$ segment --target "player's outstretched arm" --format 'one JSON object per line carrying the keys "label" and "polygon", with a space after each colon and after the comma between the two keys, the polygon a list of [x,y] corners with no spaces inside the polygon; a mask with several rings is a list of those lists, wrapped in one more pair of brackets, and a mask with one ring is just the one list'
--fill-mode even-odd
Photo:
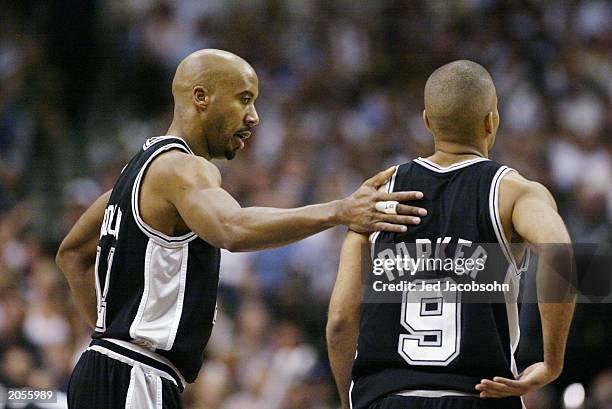
{"label": "player's outstretched arm", "polygon": [[517,380],[495,377],[491,380],[483,380],[475,388],[481,392],[481,397],[493,397],[520,396],[542,387],[558,378],[563,368],[566,343],[575,305],[574,296],[570,294],[571,280],[567,280],[573,273],[573,256],[570,236],[557,210],[556,204],[552,196],[545,187],[537,183],[528,181],[517,174],[509,174],[502,182],[501,190],[502,198],[505,190],[510,196],[514,195],[516,199],[511,214],[511,222],[515,231],[539,253],[537,277],[539,307],[542,325],[544,360],[526,368]]}
{"label": "player's outstretched arm", "polygon": [[326,335],[329,359],[341,400],[343,409],[349,409],[349,391],[351,380],[351,373],[357,344],[360,316],[360,305],[362,297],[361,278],[361,254],[364,244],[368,243],[367,237],[357,233],[349,231],[343,245],[337,277],[330,301],[326,331]]}
{"label": "player's outstretched arm", "polygon": [[79,219],[62,242],[56,256],[56,263],[63,272],[68,282],[78,308],[89,325],[94,329],[97,317],[95,286],[94,267],[101,225],[103,220],[104,212],[112,191],[108,191],[97,199],[85,212]]}
{"label": "player's outstretched arm", "polygon": [[175,207],[182,219],[191,230],[213,245],[233,251],[251,251],[285,245],[339,224],[344,224],[357,231],[366,232],[381,230],[400,232],[405,230],[407,224],[418,224],[420,220],[417,215],[426,215],[425,210],[405,205],[398,206],[398,215],[385,214],[375,210],[375,202],[380,201],[393,201],[404,202],[421,198],[421,192],[408,192],[386,193],[376,191],[392,176],[393,168],[378,174],[364,183],[357,191],[347,198],[326,203],[290,209],[255,207],[242,208],[232,196],[221,187],[221,178],[218,169],[205,159],[177,152],[170,152],[163,155],[152,164],[149,173],[155,172],[153,179],[162,197]]}

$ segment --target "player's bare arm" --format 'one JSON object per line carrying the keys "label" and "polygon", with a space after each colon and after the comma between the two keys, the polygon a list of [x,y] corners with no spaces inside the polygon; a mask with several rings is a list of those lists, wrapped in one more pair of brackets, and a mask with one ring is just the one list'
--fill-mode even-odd
{"label": "player's bare arm", "polygon": [[[365,232],[383,230],[398,232],[405,231],[406,225],[420,223],[420,217],[426,214],[426,210],[406,205],[398,205],[398,215],[379,213],[375,208],[376,201],[393,201],[404,202],[421,198],[421,192],[408,192],[386,193],[376,190],[392,176],[393,168],[381,172],[364,183],[357,191],[347,198],[326,203],[291,209],[252,207],[242,208],[234,198],[221,187],[221,177],[217,168],[205,159],[175,151],[161,155],[151,164],[145,176],[141,193],[141,210],[144,220],[164,233],[174,234],[182,225],[213,245],[233,251],[251,251],[285,245],[339,224],[344,224],[357,231]],[[174,232],[171,225],[161,226],[156,224],[158,220],[165,220],[169,223],[175,223]]]}
{"label": "player's bare arm", "polygon": [[[557,206],[550,192],[540,184],[529,181],[514,172],[507,175],[502,182],[500,192],[501,202],[506,204],[502,208],[502,222],[506,228],[506,235],[511,228],[526,242],[532,245],[542,244],[560,246],[562,251],[541,251],[538,266],[538,294],[541,295],[551,283],[542,282],[559,275],[542,274],[541,270],[559,264],[559,260],[551,260],[552,257],[562,257],[561,264],[572,265],[571,240],[563,221],[557,211]],[[526,368],[517,380],[495,377],[491,380],[483,380],[476,387],[482,397],[491,397],[498,398],[510,396],[520,396],[542,387],[558,378],[563,369],[565,348],[575,304],[572,297],[568,297],[568,302],[543,302],[540,296],[539,308],[542,324],[544,360]]]}
{"label": "player's bare arm", "polygon": [[367,237],[349,230],[343,245],[338,272],[336,280],[330,301],[326,334],[329,359],[341,400],[343,409],[349,409],[349,391],[351,380],[351,372],[355,355],[359,330],[361,291],[360,271],[361,265],[361,254],[363,246],[368,243]]}
{"label": "player's bare arm", "polygon": [[112,191],[108,191],[98,198],[79,219],[62,242],[56,257],[56,262],[64,274],[69,284],[72,293],[79,309],[88,324],[93,328],[95,327],[97,313],[95,287],[94,266],[97,250],[98,241],[105,208]]}

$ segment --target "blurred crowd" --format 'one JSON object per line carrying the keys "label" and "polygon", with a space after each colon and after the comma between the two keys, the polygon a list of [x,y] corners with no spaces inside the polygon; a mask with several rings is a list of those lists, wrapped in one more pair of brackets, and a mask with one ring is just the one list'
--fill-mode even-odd
{"label": "blurred crowd", "polygon": [[[262,122],[245,149],[232,162],[220,162],[224,187],[243,205],[288,207],[334,199],[350,194],[363,179],[384,168],[432,152],[432,141],[421,121],[423,87],[428,75],[438,66],[456,59],[471,59],[485,65],[496,82],[502,121],[493,156],[551,189],[576,243],[612,243],[612,5],[605,0],[460,0],[447,5],[444,1],[346,0],[73,0],[59,1],[25,0],[2,3],[0,14],[0,385],[65,390],[71,369],[88,342],[89,332],[75,309],[65,281],[52,260],[60,240],[92,201],[112,186],[122,167],[148,137],[165,134],[172,115],[170,84],[177,63],[189,53],[200,48],[222,48],[236,53],[251,63],[259,75],[260,95],[256,105]],[[183,394],[188,409],[326,409],[339,407],[326,355],[324,336],[327,302],[332,289],[344,229],[336,228],[295,244],[274,250],[240,254],[223,253],[221,272],[220,310],[200,379]],[[527,398],[529,409],[562,408],[562,386],[579,381],[586,386],[586,402],[574,408],[612,408],[612,358],[609,347],[612,331],[609,305],[579,306],[570,341],[565,375],[554,385]],[[526,308],[520,362],[532,362],[540,351],[536,308]]]}

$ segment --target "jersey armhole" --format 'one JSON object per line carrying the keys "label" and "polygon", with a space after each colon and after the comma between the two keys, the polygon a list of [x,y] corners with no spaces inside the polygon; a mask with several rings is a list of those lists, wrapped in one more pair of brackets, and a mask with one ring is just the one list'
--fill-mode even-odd
{"label": "jersey armhole", "polygon": [[[511,286],[511,291],[504,293],[507,320],[509,335],[509,342],[510,370],[516,379],[518,376],[518,370],[514,355],[518,347],[520,336],[520,330],[518,308],[519,277],[524,267],[519,268],[511,249],[510,244],[504,234],[499,206],[500,188],[503,177],[515,170],[506,166],[501,166],[494,175],[491,185],[489,195],[489,210],[491,222],[498,242],[509,264],[506,281]],[[528,248],[522,263],[529,262],[529,252]]]}
{"label": "jersey armhole", "polygon": [[489,192],[489,218],[499,244],[515,275],[519,275],[528,269],[531,256],[530,247],[526,247],[520,265],[516,260],[512,252],[512,248],[506,237],[501,219],[501,212],[499,208],[499,199],[502,179],[510,172],[516,172],[516,170],[507,166],[503,166],[498,169],[493,178]]}
{"label": "jersey armhole", "polygon": [[514,169],[507,166],[501,166],[494,175],[489,192],[489,213],[490,219],[495,235],[504,255],[516,274],[520,273],[517,263],[515,259],[509,242],[505,235],[501,218],[501,214],[499,206],[501,180],[509,173],[515,171]]}
{"label": "jersey armhole", "polygon": [[159,148],[153,152],[139,171],[133,184],[131,200],[133,218],[141,231],[152,240],[165,247],[179,247],[189,242],[198,236],[192,232],[179,236],[169,236],[149,226],[142,218],[140,214],[139,207],[140,184],[147,168],[154,159],[161,154],[174,149],[178,149],[186,153],[191,154],[189,149],[179,143],[170,143]]}

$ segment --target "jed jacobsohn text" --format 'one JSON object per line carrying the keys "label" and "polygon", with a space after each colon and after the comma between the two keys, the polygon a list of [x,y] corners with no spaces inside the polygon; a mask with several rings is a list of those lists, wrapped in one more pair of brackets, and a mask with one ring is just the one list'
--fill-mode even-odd
{"label": "jed jacobsohn text", "polygon": [[501,292],[510,292],[510,285],[506,283],[500,283],[496,281],[492,283],[471,283],[459,284],[449,281],[425,282],[427,281],[411,282],[385,283],[381,281],[375,281],[373,284],[374,291],[379,292],[452,292]]}
{"label": "jed jacobsohn text", "polygon": [[428,271],[452,272],[458,275],[465,275],[475,279],[478,273],[484,269],[487,256],[486,250],[481,245],[473,246],[472,242],[461,238],[457,240],[453,257],[448,257],[445,253],[447,245],[451,242],[451,237],[438,238],[433,246],[430,239],[416,239],[414,246],[414,258],[410,253],[406,243],[396,243],[393,248],[387,248],[377,253],[373,261],[373,275],[379,275],[386,274],[388,280],[392,281],[396,278],[393,274],[394,270],[400,278],[407,274],[414,276],[417,272]]}

